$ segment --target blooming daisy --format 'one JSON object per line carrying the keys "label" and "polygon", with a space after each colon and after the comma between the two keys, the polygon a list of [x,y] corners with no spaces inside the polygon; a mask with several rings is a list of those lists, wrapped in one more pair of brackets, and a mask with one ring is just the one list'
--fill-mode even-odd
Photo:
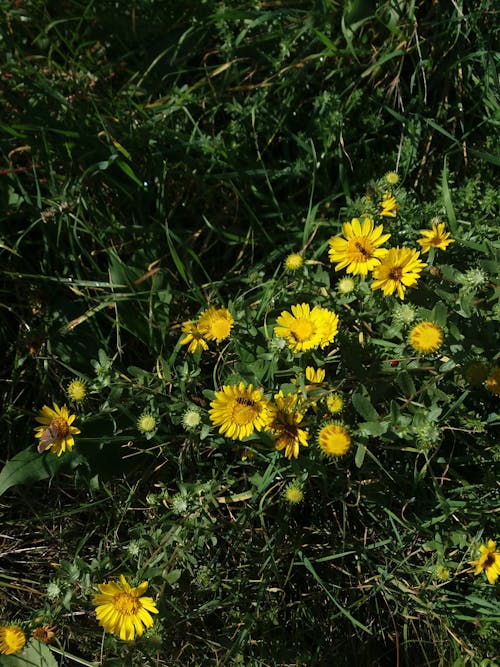
{"label": "blooming daisy", "polygon": [[84,381],[80,380],[73,380],[68,386],[67,390],[67,394],[69,398],[75,402],[80,402],[84,400],[86,395],[86,385]]}
{"label": "blooming daisy", "polygon": [[500,574],[500,551],[496,551],[496,542],[492,540],[488,540],[487,544],[479,546],[480,555],[479,559],[469,563],[476,567],[474,574],[475,576],[479,574],[484,570],[489,583],[494,584]]}
{"label": "blooming daisy", "polygon": [[5,655],[15,654],[23,648],[26,642],[26,637],[24,632],[19,626],[11,625],[6,626],[2,625],[0,628],[0,654]]}
{"label": "blooming daisy", "polygon": [[396,247],[390,249],[382,260],[380,264],[373,269],[373,276],[375,279],[371,286],[372,290],[381,289],[385,296],[392,294],[397,291],[399,297],[404,300],[405,292],[407,287],[415,285],[420,277],[420,273],[426,264],[419,259],[420,254],[418,251],[404,247]]}
{"label": "blooming daisy", "polygon": [[59,456],[66,451],[71,451],[74,445],[74,440],[73,435],[80,433],[80,430],[72,425],[77,415],[70,415],[65,404],[61,408],[55,403],[53,403],[53,409],[44,405],[40,412],[40,416],[36,417],[36,421],[41,425],[35,428],[35,437],[40,439],[38,450],[40,453],[46,450],[51,451]]}
{"label": "blooming daisy", "polygon": [[320,430],[318,436],[318,442],[321,449],[326,456],[333,457],[339,457],[345,454],[350,449],[351,439],[347,429],[340,424],[331,422],[324,425]]}
{"label": "blooming daisy", "polygon": [[138,587],[131,587],[123,575],[120,575],[120,581],[98,584],[99,594],[94,594],[93,599],[97,620],[106,632],[118,636],[123,640],[133,640],[136,636],[142,636],[144,629],[153,626],[152,614],[158,613],[155,603],[151,597],[141,597],[148,587],[148,582],[144,581]]}
{"label": "blooming daisy", "polygon": [[414,326],[411,330],[409,336],[410,345],[418,352],[423,353],[431,353],[436,351],[441,345],[443,341],[443,331],[439,326],[429,321],[424,321]]}
{"label": "blooming daisy", "polygon": [[399,207],[397,203],[396,198],[388,192],[384,192],[382,200],[380,203],[380,215],[384,217],[396,217],[396,214]]}
{"label": "blooming daisy", "polygon": [[247,387],[243,381],[237,385],[224,385],[221,391],[215,392],[215,400],[210,403],[211,409],[208,413],[213,424],[220,427],[218,432],[238,441],[249,436],[256,430],[260,430],[266,426],[269,420],[268,401],[264,398],[261,389],[254,389],[251,383]]}
{"label": "blooming daisy", "polygon": [[288,271],[293,272],[301,268],[303,264],[303,256],[298,253],[292,253],[287,256],[284,262],[284,266]]}
{"label": "blooming daisy", "polygon": [[445,223],[431,222],[431,230],[419,230],[423,237],[417,240],[417,243],[422,246],[422,253],[425,253],[429,251],[431,247],[437,248],[445,250],[449,244],[454,243],[453,239],[449,238],[450,234],[449,232],[445,232]]}
{"label": "blooming daisy", "polygon": [[198,319],[198,329],[207,340],[214,340],[218,343],[229,337],[232,328],[234,323],[234,320],[230,312],[225,308],[211,307],[201,313]]}
{"label": "blooming daisy", "polygon": [[299,450],[300,445],[304,446],[308,446],[308,433],[298,426],[302,421],[304,414],[300,410],[300,404],[297,394],[290,394],[284,395],[281,391],[274,396],[274,403],[269,404],[270,421],[266,428],[272,433],[275,441],[275,448],[279,451],[283,450],[287,458],[298,458]]}
{"label": "blooming daisy", "polygon": [[306,351],[320,346],[324,347],[332,342],[338,331],[338,318],[335,313],[319,306],[315,306],[311,309],[310,305],[304,303],[291,306],[291,313],[284,310],[277,319],[277,325],[274,329],[275,335],[287,340],[289,348],[296,353]]}
{"label": "blooming daisy", "polygon": [[323,368],[315,369],[314,367],[308,366],[305,370],[305,376],[308,381],[315,384],[322,383],[325,377],[326,373]]}
{"label": "blooming daisy", "polygon": [[332,263],[336,263],[335,268],[336,272],[346,267],[347,273],[358,274],[364,277],[379,264],[381,259],[386,255],[388,249],[378,248],[390,238],[390,234],[383,234],[383,225],[375,227],[373,219],[366,217],[360,221],[357,217],[343,224],[342,229],[343,238],[340,236],[329,238],[329,258]]}
{"label": "blooming daisy", "polygon": [[188,345],[188,352],[194,354],[199,350],[203,351],[208,349],[208,345],[198,327],[195,321],[190,320],[183,323],[182,328],[183,333],[186,334],[180,341],[180,345]]}
{"label": "blooming daisy", "polygon": [[494,394],[500,396],[500,366],[494,366],[490,371],[486,379],[485,384],[488,390]]}

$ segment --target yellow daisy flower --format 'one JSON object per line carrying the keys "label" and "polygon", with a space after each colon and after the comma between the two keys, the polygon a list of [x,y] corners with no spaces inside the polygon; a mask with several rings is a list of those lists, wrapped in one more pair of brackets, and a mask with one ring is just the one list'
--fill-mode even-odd
{"label": "yellow daisy flower", "polygon": [[219,433],[236,440],[241,440],[251,435],[255,430],[259,431],[266,426],[269,420],[269,402],[264,398],[260,389],[254,389],[251,383],[247,387],[243,381],[237,385],[224,385],[221,391],[215,392],[215,400],[210,403],[209,417],[215,426],[219,426]]}
{"label": "yellow daisy flower", "polygon": [[75,402],[80,402],[84,400],[86,395],[86,385],[84,381],[80,380],[73,380],[68,386],[67,390],[67,394],[70,399]]}
{"label": "yellow daisy flower", "polygon": [[346,267],[347,273],[358,274],[364,277],[379,264],[381,259],[386,255],[388,249],[378,248],[390,238],[390,234],[383,234],[383,225],[375,227],[373,219],[366,217],[361,221],[357,218],[353,218],[350,222],[346,222],[342,227],[343,239],[341,236],[333,237],[329,240],[329,258],[332,263],[336,263],[335,268],[336,272]]}
{"label": "yellow daisy flower", "polygon": [[183,323],[182,328],[183,333],[186,334],[180,341],[180,345],[188,345],[188,352],[194,354],[199,350],[203,351],[208,349],[208,345],[198,327],[195,321],[190,320]]}
{"label": "yellow daisy flower", "polygon": [[22,629],[18,626],[14,625],[5,626],[1,625],[0,628],[0,654],[5,655],[10,655],[16,653],[22,649],[26,642],[26,636]]}
{"label": "yellow daisy flower", "polygon": [[425,253],[429,251],[431,247],[437,248],[445,250],[449,244],[454,243],[453,239],[449,238],[450,234],[449,232],[445,232],[445,223],[431,223],[432,227],[431,230],[420,230],[420,234],[424,236],[416,241],[422,246],[422,253]]}
{"label": "yellow daisy flower", "polygon": [[308,366],[305,370],[305,376],[308,381],[312,383],[317,384],[322,383],[325,377],[326,372],[323,368],[315,369],[314,367]]}
{"label": "yellow daisy flower", "polygon": [[35,428],[35,437],[40,439],[38,450],[41,453],[46,450],[54,453],[59,456],[66,451],[70,452],[74,445],[74,440],[73,435],[80,433],[80,430],[72,425],[77,415],[70,415],[66,405],[60,407],[55,403],[53,403],[53,409],[44,405],[40,412],[40,416],[36,417],[36,421],[41,425]]}
{"label": "yellow daisy flower", "polygon": [[312,308],[306,303],[291,306],[291,313],[284,310],[277,319],[277,326],[273,329],[276,336],[287,340],[289,348],[296,353],[303,352],[321,346],[322,348],[332,342],[338,331],[338,318],[336,314],[324,308],[316,306]]}
{"label": "yellow daisy flower", "polygon": [[136,636],[142,636],[144,629],[153,626],[153,620],[151,613],[155,614],[159,613],[155,603],[151,597],[141,597],[148,587],[148,582],[144,581],[138,587],[131,587],[123,575],[120,575],[120,581],[98,584],[99,594],[93,595],[93,602],[96,608],[96,616],[99,623],[106,632],[118,636],[123,640],[133,640]]}
{"label": "yellow daisy flower", "polygon": [[397,211],[399,208],[395,197],[388,192],[384,192],[382,200],[380,203],[380,215],[384,217],[396,217]]}
{"label": "yellow daisy flower", "polygon": [[404,300],[406,288],[415,285],[420,277],[420,273],[426,264],[419,259],[420,254],[418,251],[404,247],[396,247],[390,249],[382,260],[380,264],[374,268],[373,273],[374,281],[371,285],[371,290],[381,289],[386,297],[396,291],[399,297]]}
{"label": "yellow daisy flower", "polygon": [[207,340],[214,340],[218,343],[229,337],[232,328],[234,323],[234,319],[227,308],[221,308],[211,307],[201,313],[198,319],[198,329]]}
{"label": "yellow daisy flower", "polygon": [[479,559],[469,563],[476,568],[474,574],[476,576],[484,570],[489,583],[494,584],[500,574],[500,551],[496,551],[496,542],[492,540],[488,540],[487,544],[479,546],[480,555]]}
{"label": "yellow daisy flower", "polygon": [[327,423],[319,430],[318,438],[319,446],[325,455],[331,457],[339,457],[345,454],[350,449],[351,439],[347,429],[340,424],[334,423]]}
{"label": "yellow daisy flower", "polygon": [[424,321],[414,326],[411,330],[409,336],[410,345],[418,352],[423,353],[428,353],[435,352],[441,345],[443,341],[443,331],[439,326],[429,321]]}
{"label": "yellow daisy flower", "polygon": [[288,271],[293,272],[301,268],[303,264],[303,256],[298,253],[293,253],[288,255],[284,262],[284,266]]}
{"label": "yellow daisy flower", "polygon": [[500,366],[496,366],[491,369],[485,382],[486,388],[494,394],[500,396]]}
{"label": "yellow daisy flower", "polygon": [[308,446],[308,433],[299,427],[304,415],[300,410],[300,404],[297,394],[289,394],[284,396],[282,390],[274,396],[274,402],[269,405],[270,420],[267,428],[273,435],[275,442],[275,448],[279,451],[283,450],[287,458],[298,458],[300,444],[305,447]]}

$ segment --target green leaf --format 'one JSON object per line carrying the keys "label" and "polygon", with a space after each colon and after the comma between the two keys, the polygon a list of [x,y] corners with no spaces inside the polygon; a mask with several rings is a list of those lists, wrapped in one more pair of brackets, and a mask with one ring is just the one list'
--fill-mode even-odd
{"label": "green leaf", "polygon": [[4,655],[0,656],[0,665],[3,667],[57,667],[58,664],[51,651],[46,644],[32,638],[25,646],[22,651],[11,655]]}
{"label": "green leaf", "polygon": [[39,481],[53,476],[63,464],[65,457],[59,457],[50,453],[41,455],[31,446],[16,454],[13,458],[8,461],[0,472],[0,495],[13,486],[30,482]]}
{"label": "green leaf", "polygon": [[353,406],[356,410],[362,417],[368,421],[376,421],[379,416],[369,399],[369,398],[359,393],[354,393],[351,398]]}
{"label": "green leaf", "polygon": [[358,443],[357,452],[356,450],[355,459],[355,465],[359,468],[361,468],[363,464],[366,452],[366,446],[362,443]]}

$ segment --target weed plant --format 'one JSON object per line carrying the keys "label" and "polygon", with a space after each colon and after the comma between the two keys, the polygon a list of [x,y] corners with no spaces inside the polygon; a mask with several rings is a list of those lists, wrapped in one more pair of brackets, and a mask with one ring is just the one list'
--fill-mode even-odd
{"label": "weed plant", "polygon": [[[0,654],[1,665],[426,665],[492,667],[498,663],[498,448],[500,379],[498,225],[498,13],[492,2],[210,2],[56,3],[25,0],[1,3],[0,179],[2,391]],[[119,584],[127,600],[151,609],[127,638],[117,636],[126,625],[95,618]]]}

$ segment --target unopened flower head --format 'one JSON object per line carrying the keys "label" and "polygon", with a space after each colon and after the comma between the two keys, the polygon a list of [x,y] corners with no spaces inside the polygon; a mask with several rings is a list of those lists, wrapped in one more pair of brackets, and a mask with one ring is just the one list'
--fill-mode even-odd
{"label": "unopened flower head", "polygon": [[439,579],[443,581],[447,581],[450,577],[450,572],[449,568],[447,568],[440,564],[436,568],[436,575]]}
{"label": "unopened flower head", "polygon": [[335,392],[327,396],[326,401],[326,406],[330,414],[337,414],[342,412],[344,405],[344,401],[342,397],[339,393]]}
{"label": "unopened flower head", "polygon": [[381,289],[385,297],[396,292],[401,300],[404,300],[406,288],[415,286],[420,276],[420,272],[427,265],[419,259],[420,255],[419,251],[404,247],[397,247],[389,249],[379,265],[373,269],[373,276],[375,280],[371,284],[371,290]]}
{"label": "unopened flower head", "polygon": [[417,243],[422,246],[422,253],[425,253],[429,251],[431,247],[443,250],[446,250],[448,245],[454,242],[454,239],[450,238],[450,233],[445,231],[445,224],[443,223],[431,221],[431,230],[419,230],[423,238],[417,239]]}
{"label": "unopened flower head", "polygon": [[53,408],[44,405],[40,412],[40,416],[36,417],[36,421],[41,425],[35,428],[35,437],[40,439],[38,446],[38,452],[51,451],[59,456],[66,451],[70,452],[74,445],[74,440],[73,436],[80,433],[80,430],[72,425],[77,415],[71,415],[65,405],[60,408],[56,403],[53,403]]}
{"label": "unopened flower head", "polygon": [[295,505],[300,503],[303,499],[304,495],[300,483],[296,480],[289,483],[285,488],[283,495],[284,499],[291,505]]}
{"label": "unopened flower head", "polygon": [[296,271],[302,267],[304,261],[302,256],[298,253],[293,253],[288,255],[284,262],[285,268],[290,272]]}
{"label": "unopened flower head", "polygon": [[137,421],[137,427],[140,432],[144,434],[148,434],[153,432],[157,426],[157,421],[153,414],[146,411],[141,414]]}
{"label": "unopened flower head", "polygon": [[194,406],[187,409],[184,413],[182,417],[182,423],[183,427],[187,430],[196,430],[199,426],[202,420],[200,410]]}
{"label": "unopened flower head", "polygon": [[329,241],[329,257],[331,262],[335,264],[335,272],[345,268],[347,272],[354,275],[358,274],[363,278],[378,265],[387,252],[387,249],[379,247],[390,238],[390,234],[383,234],[383,225],[375,227],[373,219],[366,217],[362,219],[354,218],[349,222],[344,223],[342,227],[342,236],[332,237]]}
{"label": "unopened flower head", "polygon": [[67,394],[70,399],[75,402],[80,402],[84,400],[86,396],[87,390],[85,381],[80,380],[76,379],[71,382],[68,386],[67,390]]}
{"label": "unopened flower head", "polygon": [[414,321],[416,317],[416,311],[413,305],[403,303],[399,303],[395,305],[392,314],[392,320],[394,325],[399,327],[403,327],[411,325]]}
{"label": "unopened flower head", "polygon": [[228,309],[224,308],[211,307],[201,313],[198,319],[198,329],[206,340],[220,342],[228,338],[235,321]]}
{"label": "unopened flower head", "polygon": [[414,326],[410,332],[409,339],[410,345],[418,352],[425,354],[435,352],[442,345],[443,339],[443,331],[439,326],[432,322],[428,321],[424,321]]}
{"label": "unopened flower head", "polygon": [[351,293],[355,290],[356,286],[355,282],[350,276],[345,276],[339,280],[336,287],[339,294],[343,294],[346,295]]}
{"label": "unopened flower head", "polygon": [[318,436],[318,443],[323,453],[328,457],[336,458],[342,456],[348,452],[351,444],[351,439],[347,430],[342,424],[335,422],[328,422],[320,428]]}
{"label": "unopened flower head", "polygon": [[478,268],[471,268],[464,273],[462,277],[461,282],[465,291],[470,292],[475,292],[485,286],[488,282],[488,276],[482,269]]}
{"label": "unopened flower head", "polygon": [[5,655],[10,655],[19,652],[24,646],[26,642],[26,636],[22,629],[16,625],[0,625],[0,654]]}
{"label": "unopened flower head", "polygon": [[500,552],[496,548],[496,542],[492,540],[488,540],[487,544],[480,545],[479,549],[480,553],[478,560],[469,563],[476,568],[474,574],[476,576],[483,571],[485,572],[487,579],[490,584],[494,584],[500,574]]}
{"label": "unopened flower head", "polygon": [[393,171],[388,171],[384,176],[385,181],[388,185],[393,186],[397,185],[400,179],[398,174],[397,173]]}
{"label": "unopened flower head", "polygon": [[494,366],[489,372],[485,382],[486,388],[491,392],[497,396],[500,396],[500,366]]}

